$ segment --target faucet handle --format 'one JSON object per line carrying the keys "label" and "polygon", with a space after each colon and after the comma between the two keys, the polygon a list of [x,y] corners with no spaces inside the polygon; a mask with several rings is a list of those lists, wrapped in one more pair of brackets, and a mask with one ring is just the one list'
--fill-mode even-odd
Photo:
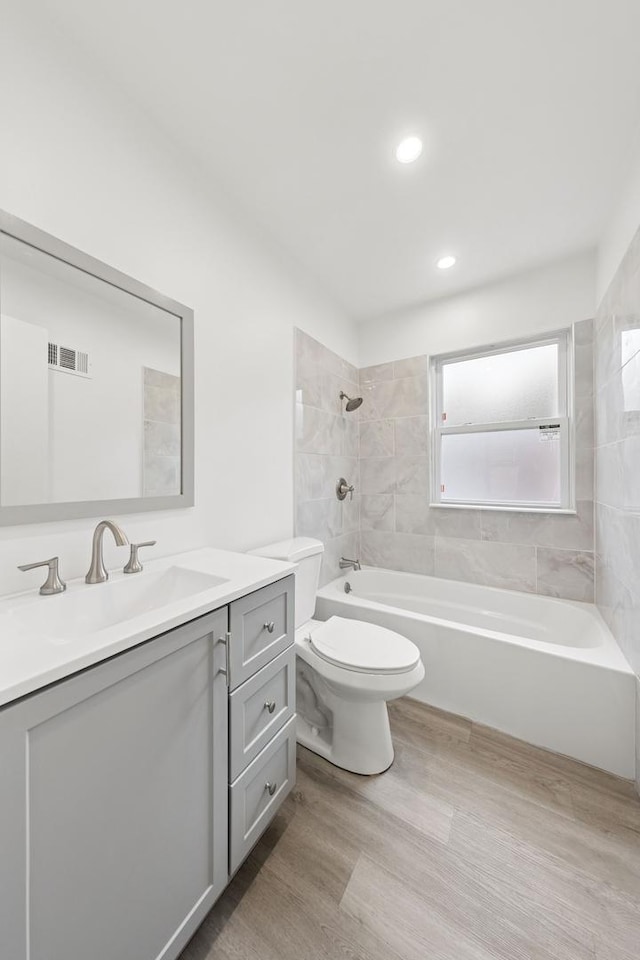
{"label": "faucet handle", "polygon": [[59,575],[59,559],[57,556],[46,560],[17,566],[20,571],[27,571],[41,567],[48,566],[48,573],[45,581],[40,588],[39,593],[46,596],[58,594],[66,591],[66,583],[62,581]]}
{"label": "faucet handle", "polygon": [[143,569],[143,566],[139,559],[138,554],[139,549],[143,547],[153,546],[158,542],[154,540],[135,543],[130,543],[130,557],[122,572],[126,574],[140,573]]}
{"label": "faucet handle", "polygon": [[345,478],[341,477],[338,481],[336,487],[336,495],[339,501],[345,501],[347,494],[350,494],[350,499],[353,501],[354,485],[347,482]]}

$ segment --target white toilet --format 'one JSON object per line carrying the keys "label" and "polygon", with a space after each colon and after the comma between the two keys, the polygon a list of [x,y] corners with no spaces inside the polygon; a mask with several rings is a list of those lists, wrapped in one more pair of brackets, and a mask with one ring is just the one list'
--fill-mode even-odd
{"label": "white toilet", "polygon": [[254,554],[297,563],[295,594],[296,625],[297,741],[339,767],[360,774],[376,774],[388,769],[394,758],[386,701],[403,696],[423,680],[425,673],[418,648],[404,636],[374,624],[335,616],[324,622],[312,619],[324,547],[320,541],[309,538],[295,538],[253,550]]}

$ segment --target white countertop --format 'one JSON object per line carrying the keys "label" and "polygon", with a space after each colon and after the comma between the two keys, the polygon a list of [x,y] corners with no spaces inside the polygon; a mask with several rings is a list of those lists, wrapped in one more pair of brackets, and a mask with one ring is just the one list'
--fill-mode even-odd
{"label": "white countertop", "polygon": [[[0,599],[0,706],[66,677],[171,629],[214,610],[294,572],[297,565],[255,556],[208,548],[146,562],[141,574],[125,575],[121,572],[111,574],[108,583],[88,585],[81,579],[69,582],[65,593],[49,597],[41,596],[34,590]],[[157,585],[158,577],[173,568],[223,578],[224,582],[200,590],[184,598],[161,601],[151,609],[100,629],[88,627],[85,633],[77,611],[92,613],[93,601],[104,610],[114,593],[108,587],[121,581],[128,581],[117,588],[125,598],[131,587],[138,596],[144,584]],[[71,614],[68,633],[63,629],[67,612]],[[47,620],[57,626],[48,630]]]}

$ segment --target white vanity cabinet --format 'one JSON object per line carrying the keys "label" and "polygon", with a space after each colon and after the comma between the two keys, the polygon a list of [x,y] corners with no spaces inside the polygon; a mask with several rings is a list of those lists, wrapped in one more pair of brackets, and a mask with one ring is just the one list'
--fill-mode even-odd
{"label": "white vanity cabinet", "polygon": [[[16,960],[174,960],[216,900],[293,785],[295,774],[295,745],[293,689],[293,576],[288,577],[0,709],[0,957]],[[260,673],[250,671],[232,693],[234,659],[241,641],[232,628],[242,610],[259,608],[262,593],[266,604],[286,610],[272,658],[258,658]],[[237,758],[233,772],[230,765],[230,742]]]}

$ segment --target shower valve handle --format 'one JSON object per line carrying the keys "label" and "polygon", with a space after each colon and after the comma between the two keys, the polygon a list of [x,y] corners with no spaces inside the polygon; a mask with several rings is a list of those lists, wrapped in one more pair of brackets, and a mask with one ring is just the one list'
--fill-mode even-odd
{"label": "shower valve handle", "polygon": [[345,478],[340,478],[336,486],[336,493],[337,497],[340,501],[344,501],[348,493],[350,494],[350,499],[353,500],[354,486],[353,484],[348,484]]}

